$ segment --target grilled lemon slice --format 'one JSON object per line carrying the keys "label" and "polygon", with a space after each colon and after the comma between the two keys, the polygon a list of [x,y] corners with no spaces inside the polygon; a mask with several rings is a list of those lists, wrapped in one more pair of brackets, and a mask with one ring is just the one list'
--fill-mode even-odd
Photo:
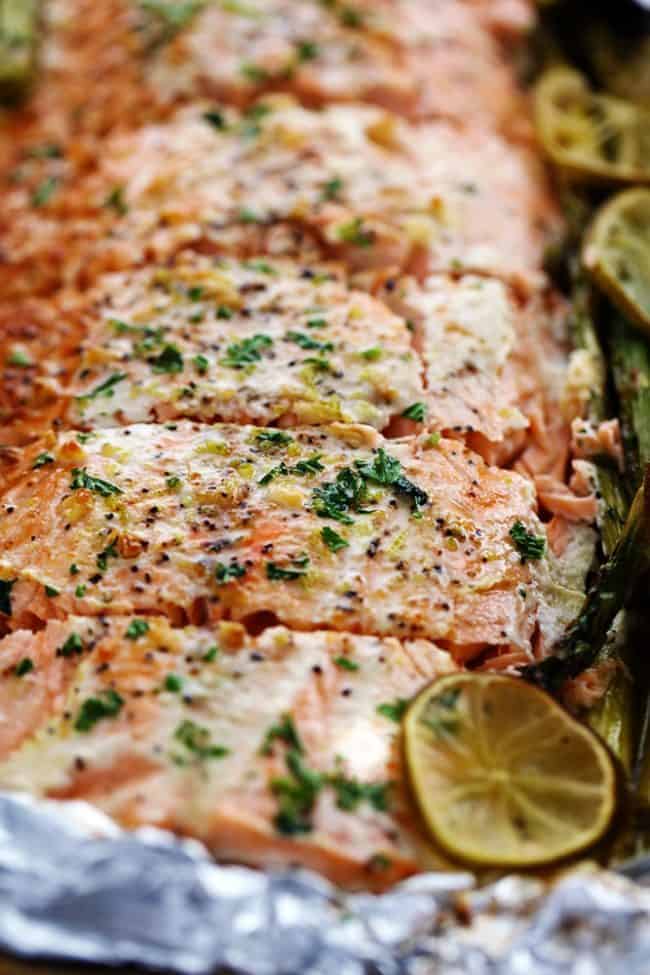
{"label": "grilled lemon slice", "polygon": [[599,210],[588,232],[583,249],[583,263],[598,285],[607,293],[614,303],[640,327],[646,331],[650,331],[650,189],[638,188],[619,193]]}
{"label": "grilled lemon slice", "polygon": [[537,131],[544,150],[569,179],[582,182],[627,183],[650,182],[650,113],[624,100],[608,95],[594,93],[579,72],[563,67],[555,67],[546,72],[535,88],[535,112]]}
{"label": "grilled lemon slice", "polygon": [[423,691],[412,704],[405,719],[405,749],[410,778],[424,818],[436,842],[451,856],[474,866],[513,868],[540,867],[581,852],[598,841],[608,829],[616,807],[616,771],[606,748],[593,733],[567,714],[550,696],[522,680],[499,675],[462,673],[444,677]]}

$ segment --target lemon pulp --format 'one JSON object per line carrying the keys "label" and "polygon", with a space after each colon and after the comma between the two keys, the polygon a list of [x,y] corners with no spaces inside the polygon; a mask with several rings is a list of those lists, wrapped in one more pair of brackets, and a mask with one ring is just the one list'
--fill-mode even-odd
{"label": "lemon pulp", "polygon": [[595,735],[564,711],[550,696],[522,680],[491,674],[455,674],[435,682],[415,699],[407,714],[404,729],[407,766],[420,810],[436,842],[451,856],[476,866],[524,868],[544,865],[574,855],[594,844],[607,831],[616,807],[616,773],[608,751]]}

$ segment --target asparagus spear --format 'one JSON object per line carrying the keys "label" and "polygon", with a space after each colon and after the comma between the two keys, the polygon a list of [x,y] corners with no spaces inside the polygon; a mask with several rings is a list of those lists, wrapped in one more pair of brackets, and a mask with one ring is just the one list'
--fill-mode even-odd
{"label": "asparagus spear", "polygon": [[609,558],[601,567],[596,580],[589,590],[581,613],[554,648],[553,654],[540,663],[524,669],[524,676],[554,691],[566,680],[576,676],[588,667],[592,666],[606,647],[607,635],[617,615],[626,605],[635,591],[640,578],[650,567],[650,468],[646,468],[643,485],[638,490],[619,540]]}
{"label": "asparagus spear", "polygon": [[16,98],[23,94],[32,80],[35,66],[38,32],[38,21],[40,0],[0,0],[0,97]]}
{"label": "asparagus spear", "polygon": [[629,326],[619,313],[612,316],[610,332],[610,350],[613,376],[620,402],[620,413],[626,460],[626,470],[633,479],[635,488],[640,483],[642,470],[650,461],[650,346],[645,338]]}

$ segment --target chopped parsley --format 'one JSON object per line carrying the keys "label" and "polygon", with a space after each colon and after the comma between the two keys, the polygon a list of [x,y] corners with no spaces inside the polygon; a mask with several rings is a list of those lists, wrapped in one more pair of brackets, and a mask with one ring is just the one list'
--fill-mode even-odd
{"label": "chopped parsley", "polygon": [[119,216],[123,216],[127,214],[129,209],[124,196],[124,188],[121,186],[116,186],[107,196],[104,201],[103,205],[105,208],[114,210]]}
{"label": "chopped parsley", "polygon": [[180,477],[177,475],[171,475],[166,478],[166,485],[170,490],[174,490],[180,487],[182,482]]}
{"label": "chopped parsley", "polygon": [[80,636],[75,632],[71,633],[62,646],[57,649],[56,654],[59,657],[63,657],[68,658],[83,653],[84,647]]}
{"label": "chopped parsley", "polygon": [[108,497],[124,493],[119,487],[103,479],[89,475],[86,468],[73,468],[70,486],[71,490],[86,489],[103,497]]}
{"label": "chopped parsley", "polygon": [[75,563],[72,563],[69,568],[69,574],[73,576],[79,574],[80,571],[78,567]]}
{"label": "chopped parsley", "polygon": [[527,530],[522,522],[518,520],[512,526],[509,533],[515,545],[521,556],[521,561],[525,563],[528,560],[539,560],[544,556],[546,543],[545,537],[537,535]]}
{"label": "chopped parsley", "polygon": [[254,261],[249,261],[245,263],[245,268],[252,270],[268,275],[273,275],[277,274],[276,269],[266,261],[262,260],[256,260]]}
{"label": "chopped parsley", "polygon": [[315,350],[323,352],[331,352],[335,348],[331,342],[319,342],[307,334],[296,331],[288,331],[285,336],[285,339],[299,345],[302,349],[309,350]]}
{"label": "chopped parsley", "polygon": [[238,214],[238,218],[242,223],[249,224],[261,222],[260,218],[258,216],[254,211],[249,208],[241,208]]}
{"label": "chopped parsley", "polygon": [[218,645],[213,645],[203,654],[202,659],[205,662],[209,663],[215,661],[220,651]]}
{"label": "chopped parsley", "polygon": [[78,401],[94,400],[99,397],[111,398],[114,394],[114,388],[116,384],[127,378],[127,374],[122,372],[114,373],[90,392],[77,397]]}
{"label": "chopped parsley", "polygon": [[271,428],[259,431],[256,435],[256,440],[262,444],[267,444],[275,446],[286,446],[293,442],[293,437],[281,430]]}
{"label": "chopped parsley", "polygon": [[347,777],[340,772],[332,776],[329,776],[327,781],[329,786],[333,789],[336,795],[338,808],[348,812],[354,812],[362,802],[367,802],[376,810],[382,812],[388,810],[390,783],[360,783],[357,779]]}
{"label": "chopped parsley", "polygon": [[166,691],[173,693],[181,693],[183,686],[183,679],[174,673],[170,673],[166,675],[163,686]]}
{"label": "chopped parsley", "polygon": [[75,598],[84,598],[86,591],[86,584],[78,584],[75,589]]}
{"label": "chopped parsley", "polygon": [[216,579],[219,584],[225,584],[242,577],[246,574],[247,568],[234,559],[230,564],[218,563],[215,568],[215,575]]}
{"label": "chopped parsley", "polygon": [[13,366],[24,368],[29,368],[35,364],[33,362],[24,350],[16,348],[14,348],[7,359],[7,364]]}
{"label": "chopped parsley", "polygon": [[60,590],[56,588],[46,584],[44,587],[45,593],[50,598],[56,597],[60,594]]}
{"label": "chopped parsley", "polygon": [[313,318],[306,321],[306,326],[311,329],[320,329],[328,326],[328,321],[323,318]]}
{"label": "chopped parsley", "polygon": [[305,576],[310,560],[307,555],[303,555],[290,560],[288,566],[284,567],[274,562],[270,561],[266,563],[266,575],[269,580],[274,581],[291,581],[296,580]]}
{"label": "chopped parsley", "polygon": [[271,790],[278,801],[278,810],[274,818],[274,824],[277,831],[287,836],[309,833],[313,827],[311,818],[317,797],[324,784],[322,775],[306,766],[303,761],[299,750],[292,748],[287,752],[286,761],[288,776],[272,779]]}
{"label": "chopped parsley", "polygon": [[269,728],[266,734],[260,750],[261,755],[268,756],[273,753],[273,744],[277,741],[282,741],[291,748],[295,749],[298,753],[302,753],[304,749],[300,738],[291,715],[286,713],[281,716],[280,720]]}
{"label": "chopped parsley", "polygon": [[129,624],[124,634],[125,637],[132,640],[136,640],[150,631],[149,623],[146,620],[135,618]]}
{"label": "chopped parsley", "polygon": [[148,360],[153,372],[161,374],[176,374],[182,372],[184,368],[184,361],[180,351],[174,344],[166,344],[163,348],[160,354]]}
{"label": "chopped parsley", "polygon": [[205,374],[208,369],[210,364],[208,358],[201,354],[199,354],[194,357],[192,361],[195,368],[200,374]]}
{"label": "chopped parsley", "polygon": [[338,199],[339,195],[343,188],[343,181],[338,175],[330,179],[324,184],[321,196],[324,201],[333,201]]}
{"label": "chopped parsley", "polygon": [[321,529],[321,538],[323,542],[330,551],[335,553],[349,546],[349,542],[347,541],[335,531],[327,525]]}
{"label": "chopped parsley", "polygon": [[331,367],[330,361],[326,358],[321,356],[322,357],[308,357],[303,360],[304,364],[312,365],[315,370],[322,372],[330,371]]}
{"label": "chopped parsley", "polygon": [[383,351],[381,347],[372,347],[362,351],[360,354],[362,358],[369,362],[376,361],[380,359]]}
{"label": "chopped parsley", "polygon": [[113,541],[97,555],[96,560],[97,567],[101,572],[106,571],[109,558],[117,558],[119,554],[118,551],[116,541]]}
{"label": "chopped parsley", "polygon": [[193,286],[188,289],[188,296],[191,302],[197,302],[201,300],[203,296],[204,290],[202,286]]}
{"label": "chopped parsley", "polygon": [[8,616],[12,616],[11,599],[11,591],[17,580],[16,578],[12,580],[0,580],[0,612]]}
{"label": "chopped parsley", "polygon": [[99,697],[86,699],[83,703],[74,724],[75,730],[85,733],[90,731],[99,720],[116,717],[122,709],[124,702],[121,696],[113,689],[109,689],[102,692]]}
{"label": "chopped parsley", "polygon": [[222,112],[216,109],[212,109],[203,113],[201,117],[207,123],[217,130],[222,131],[226,129],[226,121]]}
{"label": "chopped parsley", "polygon": [[347,657],[342,655],[337,657],[333,661],[335,665],[344,670],[352,672],[358,671],[360,669],[359,664]]}
{"label": "chopped parsley", "polygon": [[262,67],[253,63],[246,62],[240,66],[240,72],[249,82],[256,84],[261,84],[268,80],[269,76],[267,71]]}
{"label": "chopped parsley", "polygon": [[47,178],[36,187],[31,196],[31,204],[35,207],[41,207],[48,203],[59,186],[59,178],[52,176]]}
{"label": "chopped parsley", "polygon": [[356,461],[355,465],[360,474],[368,481],[392,488],[396,494],[409,500],[413,514],[419,514],[421,510],[428,502],[428,494],[416,485],[402,473],[400,461],[388,454],[383,447],[376,451],[371,462]]}
{"label": "chopped parsley", "polygon": [[408,707],[408,700],[400,698],[396,698],[393,702],[385,702],[378,705],[376,709],[378,714],[396,723],[400,723]]}
{"label": "chopped parsley", "polygon": [[369,513],[364,507],[366,496],[366,483],[358,471],[345,467],[337,475],[334,481],[321,484],[313,491],[312,509],[320,518],[328,518],[344,524],[353,524],[353,520],[348,513],[351,509],[357,513]]}
{"label": "chopped parsley", "polygon": [[218,305],[216,312],[216,319],[227,320],[231,320],[234,314],[233,310],[228,307],[223,305]]}
{"label": "chopped parsley", "polygon": [[[174,733],[174,740],[181,744],[188,751],[201,761],[211,759],[220,759],[226,757],[229,753],[229,749],[212,743],[209,729],[205,728],[190,720],[186,719],[179,724]],[[172,756],[178,764],[184,764],[186,759],[181,756]]]}
{"label": "chopped parsley", "polygon": [[342,241],[363,248],[370,247],[374,242],[375,237],[373,232],[368,230],[364,229],[363,221],[361,217],[357,217],[352,220],[343,224],[338,227],[337,234],[338,238]]}
{"label": "chopped parsley", "polygon": [[402,416],[419,423],[424,422],[427,411],[426,405],[421,402],[415,402],[402,412]]}
{"label": "chopped parsley", "polygon": [[22,677],[34,670],[34,664],[31,658],[27,657],[23,657],[14,668],[15,676]]}
{"label": "chopped parsley", "polygon": [[313,456],[304,460],[298,462],[292,466],[286,465],[284,461],[270,470],[260,479],[259,484],[266,485],[279,476],[302,475],[309,476],[321,472],[325,469],[320,459],[322,454],[314,454]]}
{"label": "chopped parsley", "polygon": [[50,453],[46,452],[41,452],[36,458],[32,465],[32,469],[37,469],[44,466],[49,464],[54,463],[55,458]]}
{"label": "chopped parsley", "polygon": [[241,369],[261,361],[262,357],[261,350],[272,347],[272,339],[265,335],[257,334],[249,338],[245,339],[238,343],[231,344],[226,351],[226,356],[221,360],[221,364],[230,368]]}
{"label": "chopped parsley", "polygon": [[305,62],[316,59],[319,55],[319,47],[314,41],[304,40],[299,42],[296,48],[298,60],[301,62]]}

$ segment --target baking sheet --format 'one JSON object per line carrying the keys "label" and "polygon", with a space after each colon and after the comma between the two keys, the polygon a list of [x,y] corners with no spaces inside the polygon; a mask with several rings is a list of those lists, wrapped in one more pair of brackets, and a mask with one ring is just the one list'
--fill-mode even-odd
{"label": "baking sheet", "polygon": [[152,829],[126,834],[86,804],[39,802],[23,796],[0,795],[0,952],[24,958],[44,957],[66,963],[137,964],[182,975],[206,975],[220,970],[246,975],[602,975],[647,975],[650,971],[650,886],[650,860],[634,866],[635,880],[587,866],[561,877],[550,890],[539,878],[508,877],[480,890],[469,873],[420,875],[381,896],[342,893],[318,876],[304,871],[273,873],[215,864],[199,845]]}

